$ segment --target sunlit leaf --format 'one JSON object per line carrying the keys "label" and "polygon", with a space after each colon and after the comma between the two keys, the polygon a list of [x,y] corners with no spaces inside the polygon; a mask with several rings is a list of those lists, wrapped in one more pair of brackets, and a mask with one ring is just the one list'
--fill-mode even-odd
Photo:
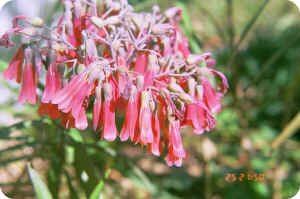
{"label": "sunlit leaf", "polygon": [[43,181],[37,172],[28,164],[27,167],[29,176],[34,188],[35,194],[37,198],[38,199],[51,199],[53,198],[45,183]]}
{"label": "sunlit leaf", "polygon": [[99,199],[101,195],[104,185],[104,182],[106,178],[108,178],[109,175],[111,171],[109,168],[105,173],[105,174],[104,178],[100,180],[98,184],[94,189],[92,193],[89,198],[90,199]]}

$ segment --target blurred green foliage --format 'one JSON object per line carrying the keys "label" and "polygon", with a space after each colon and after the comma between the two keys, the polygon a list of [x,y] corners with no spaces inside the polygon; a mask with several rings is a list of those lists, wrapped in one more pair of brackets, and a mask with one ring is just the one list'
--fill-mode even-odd
{"label": "blurred green foliage", "polygon": [[[63,130],[57,122],[37,116],[34,106],[23,109],[14,108],[14,99],[1,107],[1,113],[12,115],[21,121],[11,126],[1,126],[0,131],[0,143],[13,143],[0,150],[0,160],[1,172],[9,170],[11,165],[28,161],[35,167],[42,167],[38,172],[45,177],[50,192],[53,198],[97,198],[101,195],[105,198],[208,198],[241,198],[248,199],[289,198],[298,191],[300,183],[300,173],[299,132],[282,144],[279,148],[271,149],[271,144],[291,119],[299,112],[300,102],[300,66],[300,12],[286,1],[253,0],[249,1],[227,0],[212,0],[208,2],[203,0],[181,0],[152,1],[129,0],[139,10],[149,10],[154,3],[158,3],[163,9],[177,5],[184,10],[181,25],[190,42],[191,51],[196,52],[212,51],[218,61],[217,67],[229,77],[230,89],[224,101],[224,110],[218,116],[217,130],[197,137],[185,131],[185,146],[190,153],[182,168],[166,168],[161,158],[151,157],[138,147],[132,147],[127,143],[99,141],[99,135],[93,134],[91,129],[81,132],[73,129],[69,131]],[[32,198],[34,193],[27,174],[18,176],[14,182],[1,182],[0,186],[13,198]],[[227,174],[233,174],[239,177],[242,173],[247,177],[228,182],[225,178]],[[248,178],[248,174],[264,174],[264,180],[258,181]],[[0,67],[3,71],[4,61],[0,61]],[[241,36],[247,33],[240,43]],[[6,57],[0,58],[8,62]],[[34,191],[36,187],[33,179]],[[35,162],[42,159],[40,163]]]}

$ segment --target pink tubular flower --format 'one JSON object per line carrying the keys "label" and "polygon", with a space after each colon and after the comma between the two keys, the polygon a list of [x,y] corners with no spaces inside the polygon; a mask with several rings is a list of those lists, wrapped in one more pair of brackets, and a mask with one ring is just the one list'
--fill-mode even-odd
{"label": "pink tubular flower", "polygon": [[117,113],[118,118],[124,115],[124,122],[119,135],[121,142],[129,139],[135,144],[140,144],[146,146],[149,153],[159,157],[167,151],[165,159],[169,166],[181,166],[187,155],[184,148],[180,130],[185,125],[191,126],[196,134],[201,134],[214,128],[216,123],[215,114],[221,110],[221,101],[228,89],[228,83],[225,75],[213,68],[216,64],[211,53],[191,54],[187,37],[181,32],[179,24],[182,14],[182,9],[174,7],[162,13],[156,5],[151,13],[138,13],[124,0],[113,0],[106,1],[98,7],[96,1],[78,0],[62,0],[64,11],[59,20],[50,26],[46,26],[41,19],[22,16],[15,17],[13,21],[13,28],[5,33],[0,39],[0,46],[8,47],[12,45],[10,38],[13,34],[21,36],[22,45],[18,49],[9,66],[3,73],[4,78],[12,80],[22,84],[19,101],[33,104],[37,102],[37,82],[46,84],[38,88],[42,93],[41,101],[38,111],[40,115],[48,115],[53,119],[60,118],[63,128],[75,128],[81,130],[87,129],[89,122],[86,114],[92,113],[91,124],[95,132],[101,131],[101,138],[110,141],[114,141],[118,135],[115,118]]}
{"label": "pink tubular flower", "polygon": [[96,95],[93,108],[93,127],[95,131],[100,127],[100,123],[101,107],[102,98],[101,91],[101,87],[99,86],[97,87],[96,88]]}
{"label": "pink tubular flower", "polygon": [[45,89],[41,101],[44,103],[49,103],[54,97],[56,93],[60,90],[61,86],[61,80],[60,75],[58,71],[58,66],[55,64],[51,64],[46,74],[46,80]]}
{"label": "pink tubular flower", "polygon": [[115,122],[115,112],[113,102],[113,93],[111,84],[107,83],[105,83],[103,87],[104,93],[104,100],[102,109],[103,113],[103,131],[102,138],[106,139],[108,141],[113,141],[116,139],[117,135],[117,130]]}
{"label": "pink tubular flower", "polygon": [[147,91],[143,91],[141,95],[141,105],[139,119],[139,126],[140,132],[139,139],[141,144],[153,143],[153,133],[151,119],[152,121],[152,112],[150,108],[150,95]]}
{"label": "pink tubular flower", "polygon": [[4,78],[8,79],[9,80],[16,80],[16,82],[20,83],[22,78],[22,69],[24,57],[24,52],[22,47],[19,47],[13,58],[8,67],[3,73]]}
{"label": "pink tubular flower", "polygon": [[82,130],[86,128],[87,128],[88,124],[87,119],[85,115],[85,106],[84,102],[88,97],[90,93],[91,86],[87,80],[85,80],[84,74],[81,75],[73,78],[73,80],[64,88],[59,92],[57,94],[52,101],[52,103],[57,104],[58,104],[58,109],[65,113],[67,113],[71,112],[71,114],[74,118],[75,122],[75,127]]}
{"label": "pink tubular flower", "polygon": [[125,123],[124,121],[123,127],[120,133],[120,137],[121,141],[126,141],[130,136],[133,140],[135,133],[136,129],[136,125],[138,117],[138,99],[137,90],[135,86],[132,86],[130,93],[130,95],[127,106],[125,118]]}
{"label": "pink tubular flower", "polygon": [[213,117],[209,112],[205,106],[202,102],[195,102],[197,103],[189,104],[187,105],[186,116],[186,123],[192,126],[196,134],[201,134],[205,131],[209,131],[210,129],[214,128],[215,122],[214,118]]}
{"label": "pink tubular flower", "polygon": [[36,85],[37,81],[36,80],[36,76],[35,71],[31,62],[32,58],[32,53],[31,49],[27,48],[25,51],[25,61],[24,65],[22,82],[22,86],[19,97],[19,101],[22,103],[24,103],[27,101],[32,104],[36,104],[37,100],[36,89]]}
{"label": "pink tubular flower", "polygon": [[145,71],[147,66],[147,55],[145,53],[141,53],[137,55],[135,64],[134,71],[141,74],[144,74]]}
{"label": "pink tubular flower", "polygon": [[159,120],[158,113],[155,113],[155,115],[153,115],[152,119],[153,133],[153,142],[149,144],[148,143],[149,149],[149,151],[153,154],[157,156],[160,156],[161,152],[160,145],[160,124]]}
{"label": "pink tubular flower", "polygon": [[221,93],[216,92],[213,88],[211,84],[208,79],[204,78],[203,79],[202,83],[203,87],[203,98],[204,102],[211,111],[212,113],[219,112],[221,109],[221,97],[222,97]]}
{"label": "pink tubular flower", "polygon": [[178,121],[171,121],[169,125],[169,141],[168,154],[166,160],[166,161],[169,166],[173,166],[174,165],[178,167],[181,166],[182,162],[182,161],[186,156],[186,154],[182,144],[182,141],[180,133],[180,121],[176,120]]}

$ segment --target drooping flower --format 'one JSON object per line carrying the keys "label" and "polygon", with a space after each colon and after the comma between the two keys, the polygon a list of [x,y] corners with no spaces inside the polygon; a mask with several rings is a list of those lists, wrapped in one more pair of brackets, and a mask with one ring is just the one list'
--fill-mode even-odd
{"label": "drooping flower", "polygon": [[128,140],[129,136],[133,141],[133,139],[135,135],[138,117],[138,97],[137,90],[135,86],[132,86],[131,88],[130,95],[127,106],[125,116],[125,120],[123,126],[123,127],[120,133],[120,137],[121,141],[125,141]]}
{"label": "drooping flower", "polygon": [[152,117],[152,111],[150,107],[150,99],[151,97],[149,92],[145,91],[141,93],[141,104],[139,118],[139,128],[140,130],[139,141],[141,144],[145,144],[152,143],[153,141],[153,136],[152,121],[151,123]]}
{"label": "drooping flower", "polygon": [[100,127],[101,115],[101,111],[102,95],[101,88],[99,85],[97,88],[96,86],[95,93],[95,99],[93,107],[93,127],[95,131]]}
{"label": "drooping flower", "polygon": [[157,156],[160,156],[161,152],[160,144],[161,144],[160,140],[161,134],[160,124],[158,114],[158,112],[156,112],[152,117],[151,124],[153,128],[153,142],[149,144],[148,143],[149,150],[151,153]]}
{"label": "drooping flower", "polygon": [[170,121],[169,128],[169,140],[168,153],[166,159],[166,161],[169,166],[173,166],[174,165],[178,167],[181,166],[182,162],[182,160],[186,157],[186,153],[183,147],[182,140],[180,133],[180,121],[176,120],[172,121]]}
{"label": "drooping flower", "polygon": [[41,101],[44,103],[50,103],[51,101],[54,97],[56,93],[60,90],[61,86],[61,80],[60,75],[58,71],[58,66],[55,64],[57,63],[54,63],[50,65],[46,74],[46,78],[45,89]]}
{"label": "drooping flower", "polygon": [[21,82],[23,69],[22,68],[24,60],[24,52],[22,47],[19,47],[15,54],[6,70],[3,73],[4,78],[8,79],[9,80],[17,80],[15,81],[19,83]]}
{"label": "drooping flower", "polygon": [[58,92],[52,101],[53,104],[57,104],[60,111],[64,113],[68,113],[70,112],[74,119],[75,123],[75,127],[82,130],[86,128],[87,128],[88,124],[87,119],[85,114],[86,104],[84,104],[86,99],[87,99],[90,94],[91,84],[86,80],[84,72],[83,74],[76,76],[72,79],[68,85]]}
{"label": "drooping flower", "polygon": [[117,130],[115,122],[115,114],[113,98],[113,92],[111,84],[107,83],[106,82],[103,86],[104,94],[104,100],[102,109],[103,113],[103,127],[102,138],[103,138],[108,141],[114,141],[116,138],[118,133]]}
{"label": "drooping flower", "polygon": [[27,48],[25,51],[25,58],[23,72],[22,82],[22,86],[19,97],[19,101],[22,103],[28,102],[32,104],[36,104],[37,100],[36,89],[37,80],[36,79],[36,75],[34,67],[32,63],[32,53],[31,49]]}

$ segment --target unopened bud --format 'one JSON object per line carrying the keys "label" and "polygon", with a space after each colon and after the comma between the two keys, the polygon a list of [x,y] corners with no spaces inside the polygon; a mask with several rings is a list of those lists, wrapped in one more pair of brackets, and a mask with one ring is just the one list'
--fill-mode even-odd
{"label": "unopened bud", "polygon": [[171,25],[167,24],[155,24],[152,28],[152,30],[151,28],[153,34],[160,35],[166,34],[171,32],[169,31],[171,31],[173,27]]}
{"label": "unopened bud", "polygon": [[208,59],[211,57],[211,53],[206,53],[202,54],[193,54],[189,55],[187,59],[187,63],[191,65],[195,64],[199,64],[199,63]]}
{"label": "unopened bud", "polygon": [[108,25],[115,25],[120,24],[120,20],[119,16],[110,16],[112,17],[108,17],[105,21],[105,24]]}
{"label": "unopened bud", "polygon": [[114,51],[118,51],[121,46],[121,42],[118,40],[114,40],[112,43],[111,47]]}
{"label": "unopened bud", "polygon": [[216,65],[216,61],[214,59],[210,58],[206,60],[206,66],[210,68],[214,67]]}
{"label": "unopened bud", "polygon": [[105,24],[104,20],[98,17],[93,16],[93,17],[90,18],[93,24],[94,24],[100,28],[104,27],[105,25]]}
{"label": "unopened bud", "polygon": [[155,14],[160,12],[160,7],[158,5],[154,5],[152,8],[152,9]]}
{"label": "unopened bud", "polygon": [[197,68],[197,74],[201,76],[210,77],[211,73],[210,69],[206,67],[201,67]]}
{"label": "unopened bud", "polygon": [[176,19],[176,18],[181,16],[182,11],[181,9],[177,7],[172,7],[174,8],[171,8],[165,11],[165,13],[164,13],[167,18],[170,19]]}
{"label": "unopened bud", "polygon": [[44,24],[43,20],[41,18],[37,17],[30,19],[29,22],[30,24],[36,27],[42,27]]}
{"label": "unopened bud", "polygon": [[120,3],[118,2],[113,2],[112,4],[111,2],[111,7],[113,11],[120,11],[121,7]]}
{"label": "unopened bud", "polygon": [[185,91],[181,88],[182,87],[177,84],[172,83],[170,84],[169,84],[168,88],[172,91],[177,93],[181,93]]}

